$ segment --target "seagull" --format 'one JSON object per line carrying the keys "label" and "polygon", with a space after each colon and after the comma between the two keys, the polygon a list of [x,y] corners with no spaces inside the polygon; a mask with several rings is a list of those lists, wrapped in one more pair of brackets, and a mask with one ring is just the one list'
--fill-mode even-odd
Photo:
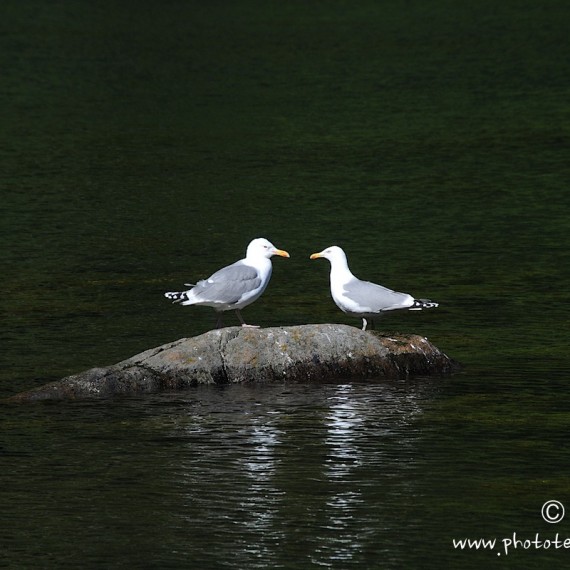
{"label": "seagull", "polygon": [[335,246],[331,246],[318,253],[313,253],[309,259],[326,258],[331,263],[330,282],[331,294],[336,305],[344,312],[350,315],[362,318],[363,324],[362,331],[366,330],[367,324],[366,316],[371,319],[371,328],[374,328],[374,318],[378,317],[385,312],[399,309],[418,310],[429,308],[438,307],[438,303],[425,299],[414,299],[411,295],[395,291],[373,283],[356,278],[349,269],[346,255],[342,248]]}
{"label": "seagull", "polygon": [[277,248],[265,238],[256,238],[249,243],[246,252],[246,257],[217,271],[208,278],[193,284],[186,283],[191,289],[179,292],[166,292],[164,297],[184,305],[203,305],[213,307],[219,314],[215,328],[220,328],[222,324],[222,312],[234,309],[243,327],[258,328],[254,325],[247,325],[241,315],[240,310],[258,299],[267,287],[272,271],[272,264],[270,258],[274,255],[290,258],[288,252]]}

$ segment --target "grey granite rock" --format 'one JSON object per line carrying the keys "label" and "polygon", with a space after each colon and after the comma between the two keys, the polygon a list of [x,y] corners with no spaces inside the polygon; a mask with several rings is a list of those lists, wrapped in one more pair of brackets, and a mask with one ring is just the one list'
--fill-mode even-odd
{"label": "grey granite rock", "polygon": [[417,335],[385,335],[344,325],[322,324],[258,329],[234,327],[213,330],[196,337],[179,340],[144,352],[111,366],[91,369],[13,396],[6,401],[15,402],[101,398],[117,395],[131,395],[184,389],[197,384],[216,384],[236,382],[312,382],[338,380],[359,380],[382,377],[396,378],[411,375],[447,374],[457,369],[459,365],[424,338]]}

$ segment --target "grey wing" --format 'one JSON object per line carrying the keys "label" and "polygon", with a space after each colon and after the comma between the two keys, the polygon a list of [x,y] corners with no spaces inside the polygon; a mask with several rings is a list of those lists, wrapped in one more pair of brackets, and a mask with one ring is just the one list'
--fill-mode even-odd
{"label": "grey wing", "polygon": [[379,285],[366,281],[356,280],[356,279],[346,284],[344,288],[348,297],[362,307],[367,309],[374,313],[407,307],[413,305],[413,297],[405,293],[400,293]]}
{"label": "grey wing", "polygon": [[227,304],[232,304],[236,303],[246,294],[258,288],[261,284],[261,280],[256,269],[250,266],[244,265],[232,264],[217,271],[207,279],[198,282],[192,291],[196,298],[202,301],[209,301]]}

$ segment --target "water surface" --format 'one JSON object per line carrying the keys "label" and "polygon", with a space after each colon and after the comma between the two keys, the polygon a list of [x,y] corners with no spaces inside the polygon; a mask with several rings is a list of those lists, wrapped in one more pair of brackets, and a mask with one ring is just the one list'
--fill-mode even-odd
{"label": "water surface", "polygon": [[327,262],[309,262],[308,255],[334,243],[345,247],[355,275],[441,302],[438,310],[390,316],[382,328],[423,334],[466,367],[455,377],[346,384],[203,387],[185,393],[101,402],[5,407],[1,415],[2,563],[9,568],[146,567],[177,568],[308,568],[482,567],[546,568],[565,560],[565,550],[460,552],[451,547],[455,537],[570,536],[567,520],[555,525],[544,523],[539,508],[550,498],[570,503],[567,384],[570,179],[568,6],[563,1],[482,3],[465,7],[444,0],[309,4],[300,2],[44,2],[4,2],[0,22],[2,190],[0,240],[3,262],[0,397],[94,366],[110,364],[154,346],[209,330],[216,319],[209,309],[172,307],[161,295],[241,257],[251,238],[263,235],[291,253],[291,259],[275,259],[273,278],[263,298],[243,312],[247,320],[265,326],[326,322],[358,323],[338,311],[329,296]]}

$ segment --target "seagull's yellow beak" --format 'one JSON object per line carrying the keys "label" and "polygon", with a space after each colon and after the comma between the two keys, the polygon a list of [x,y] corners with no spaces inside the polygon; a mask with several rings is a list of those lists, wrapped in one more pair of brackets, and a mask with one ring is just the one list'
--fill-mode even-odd
{"label": "seagull's yellow beak", "polygon": [[288,252],[284,250],[278,249],[274,249],[273,252],[274,255],[277,255],[282,257],[289,258],[290,256]]}
{"label": "seagull's yellow beak", "polygon": [[312,260],[317,259],[323,257],[321,253],[314,253],[310,255],[310,259]]}

